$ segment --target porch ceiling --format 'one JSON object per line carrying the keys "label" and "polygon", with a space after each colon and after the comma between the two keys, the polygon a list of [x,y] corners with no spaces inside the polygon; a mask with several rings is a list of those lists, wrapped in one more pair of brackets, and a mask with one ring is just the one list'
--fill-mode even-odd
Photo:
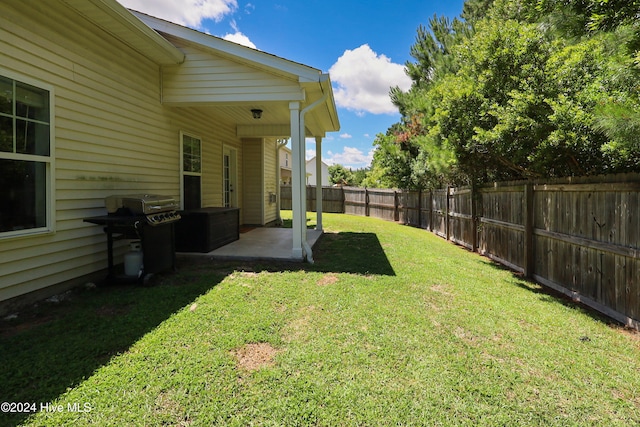
{"label": "porch ceiling", "polygon": [[[233,123],[236,127],[236,133],[238,137],[280,137],[285,138],[291,136],[290,113],[288,102],[255,102],[251,103],[244,103],[213,105],[209,105],[201,108],[209,114],[227,123]],[[307,115],[306,124],[306,133],[307,137],[316,136],[325,136],[326,131],[333,131],[322,124],[322,119],[318,113],[312,111]],[[262,109],[262,115],[260,119],[253,119],[251,109]]]}

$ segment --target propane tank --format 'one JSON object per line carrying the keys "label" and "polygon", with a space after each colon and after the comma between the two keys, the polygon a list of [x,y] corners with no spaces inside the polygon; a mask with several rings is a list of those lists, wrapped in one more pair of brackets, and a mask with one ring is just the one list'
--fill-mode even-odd
{"label": "propane tank", "polygon": [[140,241],[134,241],[130,243],[130,251],[124,255],[124,267],[126,276],[137,276],[139,277],[142,272],[143,264],[143,254],[141,249],[141,245]]}

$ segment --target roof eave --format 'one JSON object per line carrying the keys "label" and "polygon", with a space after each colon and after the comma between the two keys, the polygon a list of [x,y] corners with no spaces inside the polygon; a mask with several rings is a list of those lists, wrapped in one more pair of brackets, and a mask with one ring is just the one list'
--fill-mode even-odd
{"label": "roof eave", "polygon": [[163,33],[183,39],[215,50],[221,54],[239,60],[243,60],[253,65],[258,65],[270,70],[297,76],[299,83],[318,82],[322,72],[318,69],[283,58],[255,49],[229,41],[158,18],[134,10],[130,12],[148,26],[159,33]]}
{"label": "roof eave", "polygon": [[159,65],[181,64],[185,58],[184,53],[143,22],[134,14],[114,0],[60,0],[100,28],[138,52]]}

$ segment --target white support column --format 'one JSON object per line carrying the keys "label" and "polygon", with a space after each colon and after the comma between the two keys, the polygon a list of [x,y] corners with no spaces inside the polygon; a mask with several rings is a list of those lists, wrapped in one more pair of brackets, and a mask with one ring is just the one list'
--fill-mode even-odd
{"label": "white support column", "polygon": [[316,230],[323,231],[322,217],[323,201],[322,176],[322,160],[321,156],[322,150],[322,137],[316,137],[316,205]]}
{"label": "white support column", "polygon": [[290,112],[291,139],[292,161],[292,228],[293,234],[292,257],[298,259],[303,259],[304,255],[302,243],[302,239],[307,237],[302,234],[302,227],[306,227],[306,215],[304,203],[305,197],[303,192],[306,192],[306,188],[302,185],[305,180],[304,168],[301,168],[301,161],[304,162],[305,155],[304,150],[304,139],[301,141],[300,120],[300,102],[290,102],[289,106]]}
{"label": "white support column", "polygon": [[301,172],[300,177],[300,197],[301,215],[300,232],[303,249],[303,257],[308,258],[312,255],[308,252],[307,237],[306,198],[307,190],[306,185],[307,181],[306,172],[306,139],[305,116],[305,111],[301,110],[299,117],[300,143],[300,148],[299,163]]}

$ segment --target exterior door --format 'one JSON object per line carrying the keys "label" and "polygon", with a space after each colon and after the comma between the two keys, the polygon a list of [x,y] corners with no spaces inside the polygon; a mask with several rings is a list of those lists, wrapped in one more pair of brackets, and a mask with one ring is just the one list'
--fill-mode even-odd
{"label": "exterior door", "polygon": [[237,152],[235,149],[228,147],[224,147],[223,152],[223,203],[225,207],[237,207]]}
{"label": "exterior door", "polygon": [[202,143],[201,138],[181,132],[181,190],[182,209],[187,210],[202,208]]}

